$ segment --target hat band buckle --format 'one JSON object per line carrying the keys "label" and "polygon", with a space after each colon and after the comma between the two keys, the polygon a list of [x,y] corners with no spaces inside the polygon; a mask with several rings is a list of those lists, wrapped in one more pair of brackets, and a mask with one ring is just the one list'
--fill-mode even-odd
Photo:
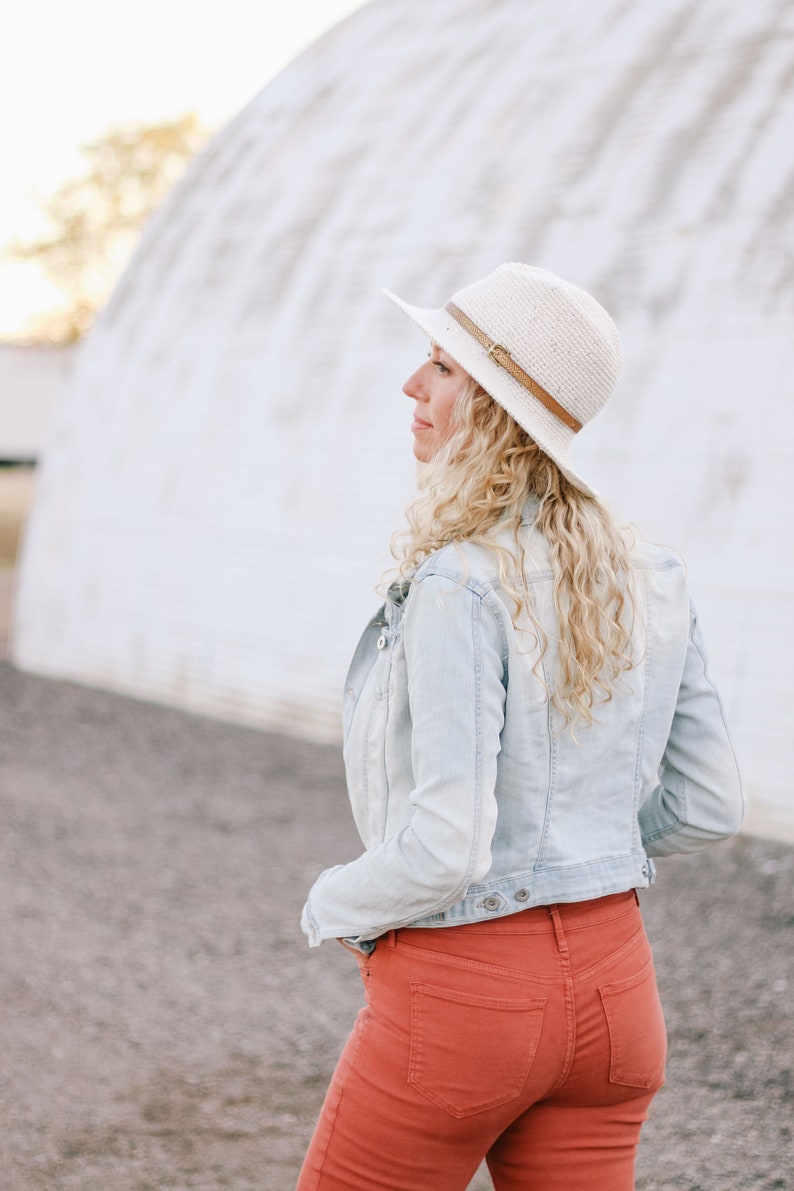
{"label": "hat band buckle", "polygon": [[488,356],[492,358],[494,362],[503,367],[506,367],[500,355],[508,358],[512,358],[510,353],[501,343],[492,343],[490,347],[487,350]]}

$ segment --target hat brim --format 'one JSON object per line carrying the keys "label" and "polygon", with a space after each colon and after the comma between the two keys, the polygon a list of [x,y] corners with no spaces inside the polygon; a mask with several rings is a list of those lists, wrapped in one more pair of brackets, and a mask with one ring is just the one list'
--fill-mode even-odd
{"label": "hat brim", "polygon": [[596,497],[598,493],[573,469],[567,449],[571,432],[525,388],[489,356],[482,346],[444,309],[425,309],[409,305],[389,290],[383,290],[384,295],[391,301],[460,366],[521,425],[543,451],[551,457],[569,481],[588,495]]}

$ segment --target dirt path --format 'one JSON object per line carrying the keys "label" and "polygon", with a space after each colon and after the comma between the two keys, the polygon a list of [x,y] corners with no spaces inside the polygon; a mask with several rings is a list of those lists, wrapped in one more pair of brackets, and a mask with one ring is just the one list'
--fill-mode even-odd
{"label": "dirt path", "polygon": [[[350,957],[330,944],[310,953],[296,925],[305,890],[320,867],[356,853],[337,752],[86,689],[20,674],[6,664],[0,666],[0,947],[0,1114],[0,1187],[5,1191],[144,1191],[157,1188],[291,1191],[330,1069],[360,1000]],[[643,902],[655,946],[670,1030],[669,1081],[646,1128],[638,1181],[640,1191],[769,1191],[791,1187],[792,942],[794,938],[794,849],[743,839],[700,857],[670,861]]]}

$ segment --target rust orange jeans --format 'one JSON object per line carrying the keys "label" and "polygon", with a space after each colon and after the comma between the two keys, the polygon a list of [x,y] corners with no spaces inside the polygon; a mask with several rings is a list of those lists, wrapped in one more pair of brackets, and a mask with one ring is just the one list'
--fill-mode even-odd
{"label": "rust orange jeans", "polygon": [[400,929],[381,938],[372,957],[358,956],[367,999],[338,1063],[298,1182],[298,1191],[464,1191],[485,1156],[497,1191],[633,1191],[635,1150],[650,1101],[663,1082],[665,1034],[651,954],[634,891],[581,903],[534,908],[488,922],[441,929]]}

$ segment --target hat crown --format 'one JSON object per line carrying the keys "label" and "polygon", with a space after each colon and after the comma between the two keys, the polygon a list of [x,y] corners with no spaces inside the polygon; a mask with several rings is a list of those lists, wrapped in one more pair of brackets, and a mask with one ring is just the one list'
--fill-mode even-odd
{"label": "hat crown", "polygon": [[615,324],[604,308],[589,294],[575,285],[539,267],[515,262],[501,265],[488,276],[459,290],[451,299],[493,342],[501,344],[527,373],[584,425],[605,405],[614,388],[621,369],[620,339]]}

